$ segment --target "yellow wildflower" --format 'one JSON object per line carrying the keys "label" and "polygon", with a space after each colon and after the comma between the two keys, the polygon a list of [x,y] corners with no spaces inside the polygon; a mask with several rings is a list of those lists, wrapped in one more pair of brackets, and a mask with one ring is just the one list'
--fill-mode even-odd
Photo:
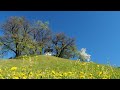
{"label": "yellow wildflower", "polygon": [[72,74],[72,72],[68,72],[68,75]]}
{"label": "yellow wildflower", "polygon": [[25,76],[21,79],[27,79],[27,77]]}
{"label": "yellow wildflower", "polygon": [[64,74],[59,74],[60,77],[64,76],[62,75]]}
{"label": "yellow wildflower", "polygon": [[67,76],[67,73],[65,71],[64,76]]}
{"label": "yellow wildflower", "polygon": [[85,78],[84,72],[80,72],[80,78]]}
{"label": "yellow wildflower", "polygon": [[33,75],[32,71],[31,73],[30,71],[29,75]]}
{"label": "yellow wildflower", "polygon": [[90,79],[94,77],[93,76],[90,72],[89,77]]}
{"label": "yellow wildflower", "polygon": [[100,67],[100,65],[97,65],[97,67]]}
{"label": "yellow wildflower", "polygon": [[28,77],[23,73],[21,73],[21,75],[22,79],[26,79]]}
{"label": "yellow wildflower", "polygon": [[56,71],[52,70],[52,74],[55,74],[55,72]]}
{"label": "yellow wildflower", "polygon": [[85,78],[85,76],[84,75],[80,75],[80,78]]}
{"label": "yellow wildflower", "polygon": [[33,73],[31,71],[29,74],[29,77],[33,77]]}
{"label": "yellow wildflower", "polygon": [[17,67],[13,67],[9,70],[13,71],[17,70]]}
{"label": "yellow wildflower", "polygon": [[99,72],[99,77],[102,73],[103,75],[103,72]]}
{"label": "yellow wildflower", "polygon": [[14,77],[12,78],[14,79],[18,79],[20,78],[16,76]]}

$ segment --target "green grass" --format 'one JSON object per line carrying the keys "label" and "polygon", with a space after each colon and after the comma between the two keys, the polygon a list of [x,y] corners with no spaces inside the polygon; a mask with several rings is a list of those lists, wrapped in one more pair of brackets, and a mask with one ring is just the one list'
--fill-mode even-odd
{"label": "green grass", "polygon": [[91,62],[81,62],[77,60],[71,60],[60,58],[59,58],[52,56],[38,55],[40,56],[27,56],[19,57],[15,59],[5,60],[0,60],[0,78],[3,79],[42,79],[40,78],[47,79],[120,79],[120,68],[116,68],[109,65],[95,64],[97,63]]}

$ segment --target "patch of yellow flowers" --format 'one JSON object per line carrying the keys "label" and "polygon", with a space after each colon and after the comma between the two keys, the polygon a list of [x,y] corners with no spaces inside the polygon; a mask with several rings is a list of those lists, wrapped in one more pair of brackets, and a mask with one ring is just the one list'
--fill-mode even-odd
{"label": "patch of yellow flowers", "polygon": [[[96,72],[97,73],[92,73],[89,71],[76,71],[78,70],[74,71],[68,71],[70,72],[64,71],[59,71],[47,69],[45,70],[33,70],[28,67],[16,67],[14,66],[10,68],[1,69],[3,68],[0,69],[0,79],[42,79],[40,78],[47,79],[110,79],[112,75],[112,74],[102,71]],[[100,67],[98,64],[97,67]],[[85,65],[85,64],[86,63],[82,64]]]}

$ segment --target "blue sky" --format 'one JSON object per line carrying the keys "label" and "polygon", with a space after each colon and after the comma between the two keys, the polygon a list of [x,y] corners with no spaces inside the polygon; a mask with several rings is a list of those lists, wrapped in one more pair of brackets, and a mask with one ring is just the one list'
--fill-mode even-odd
{"label": "blue sky", "polygon": [[[63,32],[70,37],[75,37],[78,50],[82,49],[80,48],[85,48],[87,49],[87,53],[91,55],[91,58],[93,62],[104,64],[110,63],[111,65],[115,65],[120,66],[120,11],[0,11],[0,24],[6,20],[9,16],[25,16],[27,19],[32,20],[36,20],[49,21],[49,25],[53,32]],[[10,53],[7,57],[11,55]]]}

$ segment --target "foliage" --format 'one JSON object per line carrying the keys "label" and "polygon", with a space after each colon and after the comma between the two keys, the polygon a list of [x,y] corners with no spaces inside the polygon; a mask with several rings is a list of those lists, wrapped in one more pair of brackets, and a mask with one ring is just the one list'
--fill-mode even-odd
{"label": "foliage", "polygon": [[73,38],[68,37],[63,33],[57,33],[59,34],[55,34],[52,40],[52,44],[54,49],[55,56],[63,58],[68,58],[66,59],[73,58],[76,50],[75,39]]}
{"label": "foliage", "polygon": [[47,23],[46,22],[44,23],[41,21],[35,21],[35,23],[32,23],[24,17],[20,17],[12,16],[14,17],[9,17],[1,26],[2,29],[0,30],[2,31],[4,35],[0,37],[1,53],[1,55],[3,55],[10,51],[11,51],[15,54],[15,58],[16,57],[23,55],[40,54],[42,53],[42,49],[44,46],[44,45],[48,43],[50,38],[48,40],[48,37],[50,37],[50,31]]}
{"label": "foliage", "polygon": [[34,22],[31,21],[31,22],[24,17],[20,17],[15,16],[11,17],[10,17],[2,24],[1,29],[2,27],[1,31],[4,33],[2,34],[4,35],[0,36],[0,46],[1,48],[0,55],[4,55],[3,56],[10,51],[11,53],[12,51],[15,55],[15,58],[20,56],[27,55],[40,55],[44,54],[44,51],[45,49],[50,47],[53,48],[54,52],[53,52],[56,57],[67,58],[74,58],[76,50],[75,39],[67,36],[63,33],[59,33],[54,35],[52,35],[52,33],[49,27],[49,23],[47,22],[43,22],[39,20],[38,20]]}

